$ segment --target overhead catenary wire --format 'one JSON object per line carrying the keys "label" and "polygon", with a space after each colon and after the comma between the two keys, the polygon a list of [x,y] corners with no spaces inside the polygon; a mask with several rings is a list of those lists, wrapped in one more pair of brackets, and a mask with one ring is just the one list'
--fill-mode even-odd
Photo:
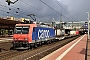
{"label": "overhead catenary wire", "polygon": [[[67,16],[62,15],[63,14],[59,12],[54,9],[42,1],[43,3],[47,5],[50,9],[54,10],[57,14],[64,16],[63,17],[69,20],[71,18],[65,17]],[[33,8],[39,12],[42,12],[40,10],[33,6],[21,0],[18,0],[25,4]],[[47,13],[42,13],[45,14]],[[49,14],[48,16],[50,16]],[[44,17],[43,15],[42,17]],[[40,1],[41,1],[42,0],[40,0]],[[52,18],[53,18],[53,17],[52,16]]]}
{"label": "overhead catenary wire", "polygon": [[61,15],[65,18],[69,20],[71,18],[69,18],[64,15],[53,8],[43,1],[42,0],[38,0],[48,7],[54,11],[59,15]]}
{"label": "overhead catenary wire", "polygon": [[[19,14],[17,14],[19,16],[24,18],[26,16],[26,17],[29,17],[27,16],[28,12],[21,11],[21,9],[20,8],[14,7],[12,6],[10,7],[3,4],[0,4],[1,8],[3,8],[3,10],[5,10],[5,8],[9,9],[10,11],[4,11],[7,12],[9,14],[17,15],[14,12],[19,13]],[[13,13],[11,13],[11,11],[14,11]],[[1,3],[1,2],[0,2]],[[2,3],[3,3],[3,2]],[[1,10],[2,11],[2,10]],[[19,15],[20,14],[20,15]],[[22,14],[23,14],[23,15]],[[22,15],[22,16],[21,15]]]}
{"label": "overhead catenary wire", "polygon": [[[40,10],[33,6],[21,0],[18,1],[21,1],[27,5],[30,6],[39,12],[41,12]],[[22,12],[18,12],[24,15],[26,15],[30,12],[24,12],[24,13],[21,11]],[[67,16],[62,15],[64,18],[69,19],[71,18],[65,17]],[[46,13],[42,12],[44,14],[45,14],[51,17],[52,18],[54,18]],[[61,13],[57,11],[55,11],[59,14],[63,14]],[[17,9],[13,8],[11,8],[15,11]],[[22,9],[18,10],[20,11]],[[40,16],[43,17],[45,16]],[[49,6],[49,5],[48,4],[48,6]],[[51,8],[52,8],[52,7],[51,6]],[[36,14],[36,16],[37,16],[37,15]],[[38,17],[39,17],[39,16],[38,15]]]}
{"label": "overhead catenary wire", "polygon": [[[20,16],[21,15],[15,14],[14,12],[17,12],[17,9],[14,8],[11,8],[10,7],[2,4],[0,4],[2,10],[3,9],[3,12],[5,10],[5,12],[7,12],[7,13],[9,12],[10,14],[14,14]],[[9,10],[12,10],[13,11],[13,13],[10,12]],[[5,9],[10,9],[6,11]],[[1,2],[0,3],[1,3]],[[20,13],[21,13],[21,12]],[[23,13],[22,13],[23,14]]]}
{"label": "overhead catenary wire", "polygon": [[[18,9],[17,7],[11,6],[2,5],[2,7],[5,6],[3,7],[9,8],[9,9],[14,11]],[[27,16],[29,13],[32,14],[31,12],[28,12],[24,11],[26,12],[22,11],[21,7],[18,12],[20,15],[20,13],[23,14],[23,15],[29,17]],[[1,2],[0,3],[4,3],[3,4],[5,3]],[[16,12],[17,14],[17,11]]]}
{"label": "overhead catenary wire", "polygon": [[[61,14],[62,12],[62,8],[64,11],[65,13],[65,11],[60,2],[56,0],[54,0],[58,5],[59,6],[61,7]],[[71,20],[76,20],[72,15],[71,17],[69,13],[67,14],[70,16]]]}
{"label": "overhead catenary wire", "polygon": [[[29,17],[26,15],[31,14],[33,13],[29,12],[25,12],[21,11],[20,12],[21,8],[18,13],[17,11],[15,12],[17,13],[25,14],[23,15]],[[18,7],[9,6],[11,7],[9,7],[5,5],[1,5],[8,8],[10,8],[11,11],[11,9],[15,11],[16,9],[14,9]],[[40,13],[41,11],[40,10],[34,7],[29,4],[27,5],[30,6],[35,9],[37,9]],[[26,4],[23,0],[22,2]],[[0,2],[0,3],[4,3],[2,2]],[[39,16],[35,15],[38,17],[39,17]],[[40,16],[42,17],[43,17],[45,16]],[[48,16],[50,16],[49,14]],[[19,1],[20,1],[21,0],[19,0]],[[45,19],[46,21],[46,18]]]}
{"label": "overhead catenary wire", "polygon": [[[13,6],[6,6],[6,5],[4,5],[6,3],[0,2],[1,5],[1,8],[8,8],[9,10],[13,10],[14,12],[11,12],[11,11],[4,11],[5,9],[1,10],[0,11],[3,11],[4,14],[3,15],[5,14],[5,12],[6,12],[6,13],[9,16],[11,14],[11,15],[15,15],[24,18],[26,16],[26,17],[29,17],[27,16],[28,13],[32,14],[30,12],[23,12],[23,11],[20,11],[20,10],[23,10],[20,8],[20,10],[18,11],[18,14],[16,14],[17,12],[16,10],[18,9],[17,7],[13,7]],[[43,18],[44,16],[40,17],[40,16],[38,16],[36,14],[37,18],[40,18],[44,20],[47,20],[47,18]],[[14,12],[16,12],[15,14]],[[21,13],[21,15],[19,15]],[[24,14],[22,15],[22,14]],[[7,10],[7,9],[6,10]],[[30,17],[29,18],[30,18]]]}
{"label": "overhead catenary wire", "polygon": [[[38,11],[41,12],[40,10],[32,6],[32,7]],[[31,6],[30,4],[27,5]],[[23,2],[23,3],[27,4],[24,2]],[[15,8],[12,9],[15,10]],[[23,14],[25,15],[24,12]],[[20,11],[19,13],[21,13]],[[50,16],[49,14],[48,16]],[[44,17],[43,15],[42,17]],[[7,7],[7,6],[6,5],[6,7]],[[45,12],[45,14],[46,14],[46,13]],[[53,17],[52,16],[52,18],[53,18]]]}
{"label": "overhead catenary wire", "polygon": [[[21,15],[18,15],[10,12],[9,14],[16,15],[22,17]],[[0,9],[0,11],[4,12],[8,12],[7,11]]]}
{"label": "overhead catenary wire", "polygon": [[60,15],[61,13],[57,11],[46,3],[41,0],[38,0],[47,6],[58,14]]}
{"label": "overhead catenary wire", "polygon": [[[50,17],[53,18],[52,16],[44,12],[42,12],[37,8],[21,0],[18,0],[25,4],[31,7],[37,11]],[[45,16],[40,16],[43,17]]]}

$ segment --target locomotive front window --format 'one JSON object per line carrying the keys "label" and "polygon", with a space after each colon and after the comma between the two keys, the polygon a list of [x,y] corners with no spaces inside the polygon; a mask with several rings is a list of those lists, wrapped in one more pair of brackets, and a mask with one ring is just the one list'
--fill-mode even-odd
{"label": "locomotive front window", "polygon": [[22,34],[28,34],[29,32],[29,27],[23,27],[22,32]]}
{"label": "locomotive front window", "polygon": [[15,34],[28,34],[29,32],[29,26],[16,26],[14,33]]}
{"label": "locomotive front window", "polygon": [[22,27],[16,27],[14,33],[16,34],[20,34],[22,29]]}

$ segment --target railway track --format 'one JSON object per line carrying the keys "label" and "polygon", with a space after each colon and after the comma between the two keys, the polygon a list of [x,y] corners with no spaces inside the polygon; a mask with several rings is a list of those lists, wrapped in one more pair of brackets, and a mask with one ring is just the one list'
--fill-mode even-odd
{"label": "railway track", "polygon": [[10,46],[11,48],[12,46],[11,42],[3,42],[1,43],[0,44],[0,53],[6,51],[10,50]]}
{"label": "railway track", "polygon": [[66,39],[56,42],[51,43],[53,44],[44,45],[37,48],[34,48],[30,50],[20,51],[12,50],[4,52],[1,52],[0,55],[0,60],[38,60],[43,57],[52,52],[61,47],[70,42],[79,37],[80,36],[76,36],[76,37]]}
{"label": "railway track", "polygon": [[12,54],[17,53],[17,51],[4,51],[6,52],[1,52],[0,55],[0,60],[5,57],[7,57],[11,55]]}

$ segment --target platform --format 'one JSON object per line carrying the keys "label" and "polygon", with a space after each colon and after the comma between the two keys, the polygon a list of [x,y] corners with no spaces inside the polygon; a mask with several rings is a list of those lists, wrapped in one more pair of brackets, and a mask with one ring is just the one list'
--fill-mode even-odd
{"label": "platform", "polygon": [[12,42],[13,41],[13,37],[0,37],[0,43],[3,42]]}
{"label": "platform", "polygon": [[[41,59],[39,60],[85,60],[86,49],[87,39],[87,35],[86,34],[78,38],[66,45],[59,49],[48,55]],[[90,55],[89,54],[89,56],[90,56]]]}
{"label": "platform", "polygon": [[85,60],[90,60],[90,39],[88,40],[87,41],[87,47],[86,58]]}

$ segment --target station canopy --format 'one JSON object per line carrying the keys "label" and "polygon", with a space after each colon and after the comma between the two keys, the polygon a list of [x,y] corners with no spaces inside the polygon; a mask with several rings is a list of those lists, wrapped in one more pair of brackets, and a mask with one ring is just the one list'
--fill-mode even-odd
{"label": "station canopy", "polygon": [[0,18],[0,28],[14,28],[15,24],[21,23],[23,23],[19,21],[6,19]]}

